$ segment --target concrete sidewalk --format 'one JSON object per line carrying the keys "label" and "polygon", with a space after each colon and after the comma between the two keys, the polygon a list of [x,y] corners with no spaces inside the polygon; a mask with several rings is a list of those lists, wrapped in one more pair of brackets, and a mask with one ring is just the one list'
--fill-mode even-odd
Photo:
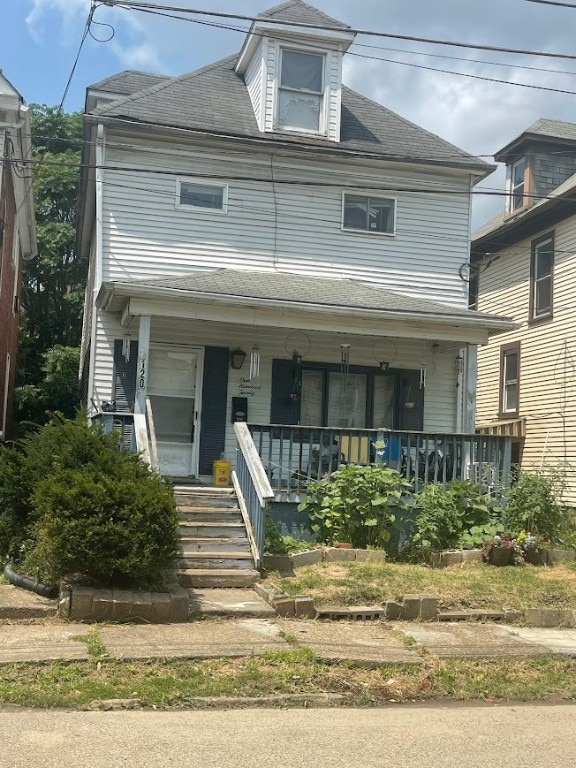
{"label": "concrete sidewalk", "polygon": [[268,651],[304,646],[312,648],[320,659],[333,661],[340,659],[371,665],[390,663],[420,663],[422,650],[436,657],[475,657],[479,658],[512,657],[558,653],[576,656],[576,630],[534,629],[485,624],[434,624],[366,622],[328,622],[276,618],[272,619],[210,619],[183,624],[159,625],[91,625],[62,623],[52,620],[37,624],[0,624],[0,664],[24,661],[75,660],[88,659],[86,639],[91,631],[96,631],[111,658],[133,660],[156,658],[201,659],[258,655]]}

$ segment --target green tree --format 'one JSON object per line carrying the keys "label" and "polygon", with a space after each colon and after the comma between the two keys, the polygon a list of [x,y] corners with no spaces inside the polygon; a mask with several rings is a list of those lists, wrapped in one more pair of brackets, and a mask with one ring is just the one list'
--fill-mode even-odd
{"label": "green tree", "polygon": [[76,248],[76,223],[77,219],[80,152],[82,137],[82,115],[78,113],[67,114],[47,105],[32,105],[32,142],[36,161],[34,187],[38,248],[38,256],[24,264],[23,311],[21,322],[17,400],[17,420],[44,423],[46,411],[57,410],[70,415],[78,403],[77,386],[71,390],[69,379],[64,386],[58,386],[54,378],[56,368],[63,366],[69,374],[73,363],[77,367],[78,353],[64,352],[63,348],[77,348],[80,344],[82,325],[82,311],[87,269],[87,261],[79,257]]}

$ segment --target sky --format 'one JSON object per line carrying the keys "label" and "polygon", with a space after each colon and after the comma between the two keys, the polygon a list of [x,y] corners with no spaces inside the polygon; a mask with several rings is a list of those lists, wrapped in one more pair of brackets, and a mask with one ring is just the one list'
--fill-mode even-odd
{"label": "sky", "polygon": [[[473,50],[359,35],[345,60],[344,83],[465,150],[493,163],[492,155],[540,117],[576,122],[576,61]],[[576,10],[517,0],[312,0],[315,7],[356,28],[407,35],[536,51],[575,54]],[[125,68],[174,75],[191,71],[240,49],[246,33],[100,5],[95,12],[94,24],[83,48],[64,106],[65,111],[82,110],[86,86]],[[0,53],[0,68],[28,103],[59,104],[74,61],[90,7],[90,0],[1,0],[0,27],[3,32]],[[164,0],[161,4],[253,15],[276,4],[275,0]],[[474,196],[474,227],[479,226],[503,207],[503,197]],[[502,166],[481,185],[487,189],[504,190],[504,174]],[[509,81],[514,85],[428,70],[432,68]],[[244,31],[246,22],[223,22]],[[520,87],[519,83],[542,86],[542,90]],[[551,88],[575,93],[559,93],[546,90]]]}

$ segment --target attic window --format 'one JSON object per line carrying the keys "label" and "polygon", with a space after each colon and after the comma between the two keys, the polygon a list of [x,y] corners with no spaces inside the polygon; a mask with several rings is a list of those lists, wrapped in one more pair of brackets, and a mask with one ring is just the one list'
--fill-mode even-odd
{"label": "attic window", "polygon": [[508,211],[511,212],[523,207],[524,203],[525,180],[526,162],[523,157],[509,167],[509,190]]}
{"label": "attic window", "polygon": [[177,207],[189,207],[223,213],[227,213],[227,206],[228,188],[226,184],[207,183],[200,181],[178,180],[177,187]]}
{"label": "attic window", "polygon": [[277,125],[279,129],[317,133],[321,132],[321,119],[324,89],[323,83],[324,77],[324,56],[286,49],[281,50],[281,68],[278,99],[278,114]]}

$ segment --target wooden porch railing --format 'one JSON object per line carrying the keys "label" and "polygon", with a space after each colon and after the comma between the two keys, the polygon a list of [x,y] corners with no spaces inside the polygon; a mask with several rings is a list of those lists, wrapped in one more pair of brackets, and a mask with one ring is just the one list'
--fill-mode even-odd
{"label": "wooden porch railing", "polygon": [[240,507],[244,516],[256,567],[259,567],[264,547],[264,517],[267,504],[275,497],[264,466],[255,446],[247,425],[242,422],[236,422],[234,426],[237,442],[236,468],[232,475],[234,485],[238,498]]}
{"label": "wooden porch railing", "polygon": [[305,491],[308,481],[329,475],[343,464],[385,464],[397,470],[412,483],[416,492],[431,482],[444,485],[450,481],[468,479],[490,490],[508,486],[510,481],[511,461],[511,436],[449,433],[435,433],[364,429],[345,429],[298,426],[250,424],[249,428],[277,499],[292,500]]}

